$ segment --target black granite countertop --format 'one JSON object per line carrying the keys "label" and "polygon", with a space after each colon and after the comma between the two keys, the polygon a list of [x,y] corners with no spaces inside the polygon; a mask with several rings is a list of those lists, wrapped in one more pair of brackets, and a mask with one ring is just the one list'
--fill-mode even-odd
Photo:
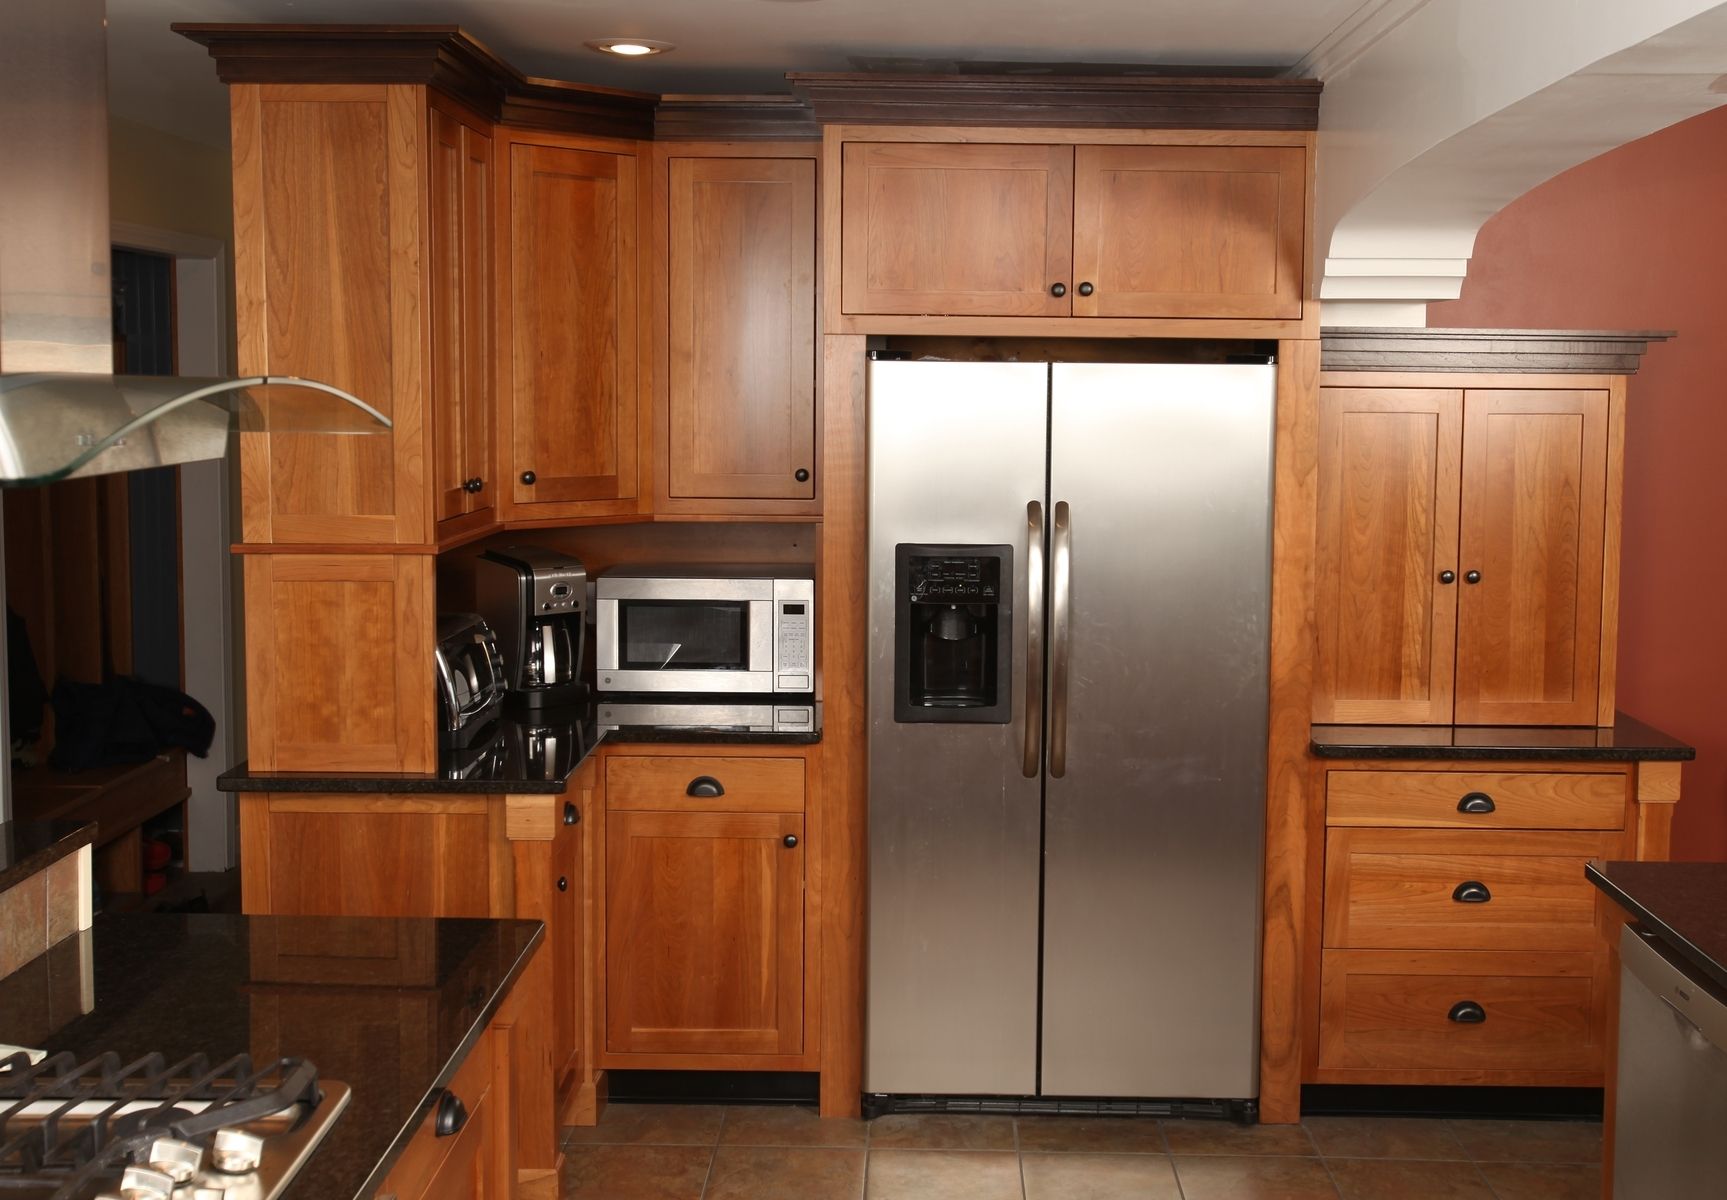
{"label": "black granite countertop", "polygon": [[1317,725],[1311,728],[1311,751],[1320,758],[1425,760],[1622,761],[1691,761],[1696,749],[1621,712],[1610,727]]}
{"label": "black granite countertop", "polygon": [[9,889],[94,841],[97,830],[95,823],[62,820],[0,822],[0,892]]}
{"label": "black granite countertop", "polygon": [[1585,875],[1601,890],[1687,960],[1700,973],[1727,990],[1727,863],[1697,862],[1610,862],[1587,864]]}
{"label": "black granite countertop", "polygon": [[[155,1051],[172,1061],[201,1052],[213,1061],[248,1052],[256,1063],[287,1055],[311,1060],[322,1078],[346,1083],[352,1100],[284,1195],[290,1200],[371,1197],[493,1016],[544,934],[539,921],[151,914],[100,918],[88,934],[64,940],[46,955],[80,956],[83,937],[92,940],[95,1007],[50,1034],[42,1050],[73,1053],[83,1061],[110,1050],[128,1062]],[[20,976],[0,978],[0,1014],[34,1002]]]}
{"label": "black granite countertop", "polygon": [[563,794],[569,777],[603,740],[624,744],[778,745],[819,743],[821,731],[777,732],[683,726],[601,726],[591,704],[562,709],[546,709],[531,717],[502,716],[467,748],[442,748],[437,774],[377,773],[253,772],[244,761],[217,778],[217,788],[230,792],[303,792],[449,794]]}

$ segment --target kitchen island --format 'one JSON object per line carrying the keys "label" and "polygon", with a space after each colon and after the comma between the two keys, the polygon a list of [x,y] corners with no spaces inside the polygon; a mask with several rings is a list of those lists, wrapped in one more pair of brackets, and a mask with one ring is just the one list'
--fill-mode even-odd
{"label": "kitchen island", "polygon": [[[51,1030],[38,1048],[85,1062],[111,1051],[126,1063],[157,1052],[170,1064],[201,1053],[213,1064],[244,1053],[259,1067],[281,1058],[304,1058],[317,1067],[320,1081],[347,1085],[352,1099],[281,1195],[291,1200],[371,1197],[383,1187],[429,1119],[477,1052],[497,1056],[480,1093],[463,1097],[471,1119],[488,1106],[491,1117],[508,1117],[508,1087],[485,1086],[507,1076],[506,1039],[493,1036],[494,1028],[508,1021],[510,991],[542,941],[542,924],[525,920],[266,917],[200,914],[107,917],[86,933],[63,940],[40,959],[45,978],[82,977],[83,1012]],[[42,1001],[35,972],[22,971],[0,980],[0,1022],[8,1028]],[[492,1126],[503,1142],[508,1120]]]}

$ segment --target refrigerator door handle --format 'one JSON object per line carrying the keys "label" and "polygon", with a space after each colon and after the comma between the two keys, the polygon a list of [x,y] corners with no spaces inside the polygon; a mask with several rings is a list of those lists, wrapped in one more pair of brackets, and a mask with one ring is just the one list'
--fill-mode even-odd
{"label": "refrigerator door handle", "polygon": [[1065,500],[1054,504],[1052,526],[1052,555],[1050,682],[1049,748],[1049,774],[1056,779],[1064,777],[1066,768],[1067,712],[1069,664],[1071,653],[1070,587],[1071,583],[1071,523],[1069,505]]}
{"label": "refrigerator door handle", "polygon": [[1034,499],[1026,505],[1027,560],[1026,645],[1025,694],[1022,772],[1025,777],[1034,779],[1039,773],[1043,718],[1043,631],[1043,595],[1045,582],[1043,507]]}

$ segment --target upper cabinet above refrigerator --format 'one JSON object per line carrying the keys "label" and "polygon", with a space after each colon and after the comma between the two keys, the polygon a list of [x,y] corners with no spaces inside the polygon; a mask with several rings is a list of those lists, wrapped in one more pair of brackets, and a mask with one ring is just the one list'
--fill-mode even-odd
{"label": "upper cabinet above refrigerator", "polygon": [[1303,248],[1307,200],[1307,148],[1302,144],[1108,145],[857,142],[843,145],[841,308],[846,315],[1298,320],[1303,315]]}

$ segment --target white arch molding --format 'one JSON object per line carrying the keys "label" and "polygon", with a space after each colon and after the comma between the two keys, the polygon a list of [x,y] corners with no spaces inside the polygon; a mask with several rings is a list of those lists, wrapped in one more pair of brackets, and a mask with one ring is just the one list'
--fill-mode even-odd
{"label": "white arch molding", "polygon": [[1605,151],[1727,102],[1727,4],[1701,0],[1369,0],[1354,21],[1296,68],[1324,78],[1319,137],[1313,268],[1326,325],[1424,325],[1426,304],[1459,296],[1478,230],[1498,209],[1550,177]]}

